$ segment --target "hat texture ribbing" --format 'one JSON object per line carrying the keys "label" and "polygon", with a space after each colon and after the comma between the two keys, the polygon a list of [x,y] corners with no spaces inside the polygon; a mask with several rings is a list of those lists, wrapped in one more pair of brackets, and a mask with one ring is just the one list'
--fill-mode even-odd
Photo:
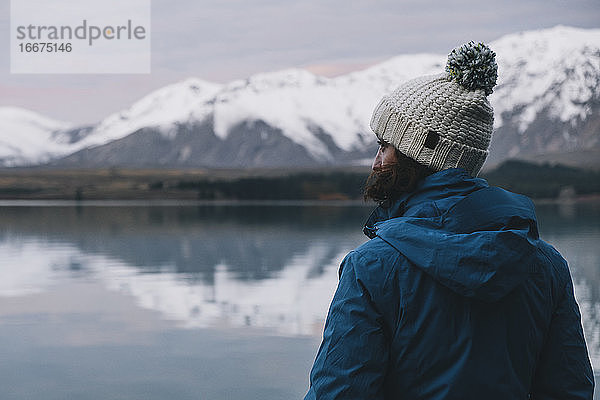
{"label": "hat texture ribbing", "polygon": [[449,56],[445,72],[441,74],[421,77],[406,82],[381,100],[375,109],[370,124],[372,129],[379,139],[391,144],[403,154],[436,171],[452,168],[463,168],[474,176],[479,172],[487,156],[493,128],[493,110],[486,96],[491,93],[497,77],[497,66],[495,62],[495,53],[483,44],[470,42],[452,51]]}

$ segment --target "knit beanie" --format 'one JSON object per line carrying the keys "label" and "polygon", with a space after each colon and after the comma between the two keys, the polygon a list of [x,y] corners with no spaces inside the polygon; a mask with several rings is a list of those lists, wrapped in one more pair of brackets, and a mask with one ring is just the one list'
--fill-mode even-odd
{"label": "knit beanie", "polygon": [[494,52],[482,43],[470,42],[456,49],[449,54],[444,74],[420,77],[406,82],[381,100],[375,109],[370,124],[371,128],[379,139],[392,145],[403,154],[436,171],[452,168],[463,168],[473,176],[477,175],[487,156],[493,128],[493,110],[486,97],[492,93],[497,77],[497,66]]}

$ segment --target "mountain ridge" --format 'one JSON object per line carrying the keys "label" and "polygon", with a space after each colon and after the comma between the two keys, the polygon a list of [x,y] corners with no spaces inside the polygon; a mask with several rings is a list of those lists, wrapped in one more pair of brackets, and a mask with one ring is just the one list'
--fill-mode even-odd
{"label": "mountain ridge", "polygon": [[[368,126],[372,110],[382,96],[403,81],[416,76],[443,72],[446,56],[433,54],[398,55],[371,67],[333,78],[322,77],[298,68],[263,73],[221,84],[191,78],[163,87],[143,97],[127,109],[114,113],[93,126],[74,126],[56,121],[48,126],[51,132],[35,133],[50,144],[37,154],[20,148],[15,140],[7,140],[9,123],[0,119],[0,164],[7,166],[39,165],[92,167],[113,166],[135,166],[136,160],[146,160],[138,166],[242,167],[363,164],[375,151],[374,137]],[[572,152],[600,147],[600,29],[583,29],[559,26],[549,29],[509,34],[489,44],[497,54],[499,81],[490,99],[495,111],[495,129],[487,165],[494,165],[508,158],[533,157],[562,150]]]}

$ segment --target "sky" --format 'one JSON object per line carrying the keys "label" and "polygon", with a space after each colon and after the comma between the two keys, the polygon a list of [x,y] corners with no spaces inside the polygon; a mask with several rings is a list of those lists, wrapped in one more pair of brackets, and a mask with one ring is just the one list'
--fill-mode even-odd
{"label": "sky", "polygon": [[490,42],[506,34],[527,30],[549,28],[559,24],[583,28],[600,28],[600,0],[509,0],[505,1],[467,0],[452,1],[428,0],[200,0],[151,0],[151,72],[147,74],[10,74],[10,0],[0,0],[0,106],[14,106],[26,108],[55,119],[78,124],[92,124],[115,112],[120,111],[150,92],[166,85],[192,77],[222,83],[245,78],[253,74],[289,68],[304,68],[319,75],[334,76],[364,68],[400,54],[415,53],[431,53],[446,54],[453,48],[471,40]]}

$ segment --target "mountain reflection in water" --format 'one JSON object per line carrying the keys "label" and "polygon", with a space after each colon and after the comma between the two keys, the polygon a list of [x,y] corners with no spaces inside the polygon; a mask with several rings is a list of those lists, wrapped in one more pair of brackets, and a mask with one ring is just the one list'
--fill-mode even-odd
{"label": "mountain reflection in water", "polygon": [[[318,337],[337,282],[337,270],[341,260],[347,252],[366,240],[361,231],[362,223],[371,210],[367,207],[355,206],[250,205],[242,206],[136,206],[106,207],[100,206],[2,207],[0,241],[0,297],[15,297],[52,291],[54,285],[86,279],[100,283],[109,290],[132,296],[138,306],[157,311],[176,326],[187,328],[238,327],[249,326],[261,328],[278,335]],[[600,206],[591,204],[565,206],[539,206],[537,210],[542,236],[561,251],[571,266],[577,296],[582,312],[586,337],[593,364],[600,369],[600,250],[597,245],[600,241]]]}

